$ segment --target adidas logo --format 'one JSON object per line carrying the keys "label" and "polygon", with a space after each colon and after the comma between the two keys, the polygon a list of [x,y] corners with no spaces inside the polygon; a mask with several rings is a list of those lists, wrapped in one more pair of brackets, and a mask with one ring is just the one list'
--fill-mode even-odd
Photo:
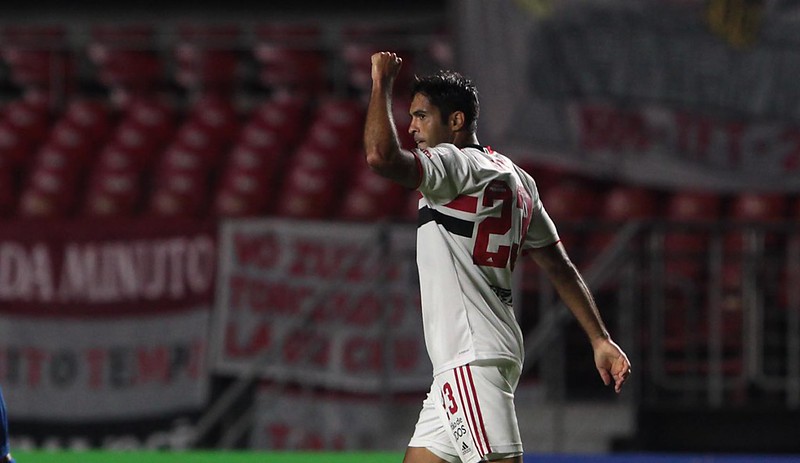
{"label": "adidas logo", "polygon": [[466,453],[470,451],[470,448],[466,442],[462,442],[462,446],[461,447],[462,453]]}

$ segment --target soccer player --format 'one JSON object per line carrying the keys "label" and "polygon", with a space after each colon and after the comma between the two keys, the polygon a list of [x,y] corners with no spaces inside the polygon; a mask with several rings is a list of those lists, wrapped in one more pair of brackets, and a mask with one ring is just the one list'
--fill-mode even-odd
{"label": "soccer player", "polygon": [[366,161],[376,173],[420,192],[417,251],[425,341],[433,366],[433,382],[405,454],[404,463],[422,463],[495,461],[521,463],[523,451],[513,401],[523,362],[523,338],[512,307],[511,275],[518,255],[525,251],[540,265],[589,338],[597,369],[603,382],[619,393],[630,372],[630,363],[624,352],[612,341],[588,289],[559,240],[555,226],[546,213],[532,178],[502,154],[478,143],[476,132],[479,104],[476,86],[456,72],[444,71],[414,81],[412,92],[410,131],[417,145],[412,152],[400,147],[391,109],[394,82],[403,60],[391,51],[372,55],[372,87],[364,133]]}
{"label": "soccer player", "polygon": [[14,460],[10,454],[8,426],[8,420],[5,403],[2,394],[2,390],[0,390],[0,427],[3,429],[0,429],[0,463],[14,463]]}

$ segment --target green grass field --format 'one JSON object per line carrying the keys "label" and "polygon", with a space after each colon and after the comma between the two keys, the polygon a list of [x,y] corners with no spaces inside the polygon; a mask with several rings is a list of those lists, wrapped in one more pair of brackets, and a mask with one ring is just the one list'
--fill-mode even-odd
{"label": "green grass field", "polygon": [[14,451],[13,454],[18,463],[181,463],[366,463],[400,463],[403,457],[403,453],[367,453],[363,452],[355,453],[273,452],[156,452],[134,451],[129,452],[95,451],[77,451],[73,452],[65,451],[52,452],[44,451]]}

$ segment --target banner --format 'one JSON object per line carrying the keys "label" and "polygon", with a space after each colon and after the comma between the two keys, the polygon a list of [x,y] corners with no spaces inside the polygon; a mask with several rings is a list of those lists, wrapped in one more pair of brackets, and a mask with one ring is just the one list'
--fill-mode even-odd
{"label": "banner", "polygon": [[229,221],[224,224],[220,237],[221,254],[226,259],[220,263],[216,307],[215,367],[221,372],[256,375],[266,379],[290,381],[355,391],[426,390],[431,380],[431,365],[424,346],[414,248],[415,228],[382,225],[330,224],[325,222],[255,221]]}
{"label": "banner", "polygon": [[532,6],[536,2],[505,0],[489,2],[467,0],[459,10],[463,71],[475,80],[481,93],[480,140],[521,161],[529,160],[561,165],[586,174],[662,187],[698,187],[728,191],[751,189],[795,192],[800,185],[800,90],[792,77],[800,67],[799,16],[780,10],[794,7],[776,5],[767,11],[760,2],[603,1],[571,0],[550,3],[546,10]]}
{"label": "banner", "polygon": [[208,379],[206,362],[210,309],[215,278],[216,249],[214,226],[205,223],[150,220],[126,221],[95,221],[89,222],[19,222],[0,225],[0,383],[14,421],[78,422],[125,420],[196,410],[205,405]]}

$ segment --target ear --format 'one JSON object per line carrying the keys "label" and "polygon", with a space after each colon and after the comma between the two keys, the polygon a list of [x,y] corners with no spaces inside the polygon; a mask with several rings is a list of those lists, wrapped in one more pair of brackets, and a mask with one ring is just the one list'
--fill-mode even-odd
{"label": "ear", "polygon": [[451,131],[456,132],[464,129],[465,121],[465,117],[463,111],[454,111],[449,118],[449,127]]}

